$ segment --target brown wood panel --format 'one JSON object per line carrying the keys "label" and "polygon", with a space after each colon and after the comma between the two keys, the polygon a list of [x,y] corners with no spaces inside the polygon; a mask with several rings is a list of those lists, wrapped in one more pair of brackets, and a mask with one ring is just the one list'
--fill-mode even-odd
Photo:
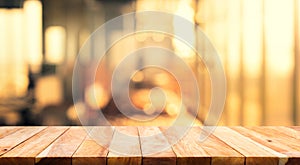
{"label": "brown wood panel", "polygon": [[172,164],[176,164],[176,155],[173,151],[167,139],[162,133],[159,129],[158,127],[150,126],[148,127],[138,127],[142,152],[143,158],[143,163],[144,165],[153,164],[165,164],[167,165]]}
{"label": "brown wood panel", "polygon": [[85,138],[87,134],[83,127],[72,127],[69,129],[63,134],[58,138],[42,152],[37,156],[36,155],[35,163],[38,164],[71,164],[71,158],[72,156]]}
{"label": "brown wood panel", "polygon": [[24,141],[41,131],[47,127],[22,127],[22,128],[17,130],[17,131],[10,134],[0,139],[0,156],[6,153]]}
{"label": "brown wood panel", "polygon": [[121,164],[141,164],[142,160],[142,156],[140,146],[139,136],[137,127],[129,126],[120,126],[115,128],[115,131],[109,147],[109,152],[107,158],[107,163],[108,165]]}
{"label": "brown wood panel", "polygon": [[161,132],[162,131],[164,135],[167,139],[170,144],[174,144],[172,148],[176,155],[177,159],[177,165],[197,164],[210,165],[211,163],[211,156],[202,148],[200,143],[198,139],[199,136],[195,130],[192,130],[188,131],[186,135],[181,139],[180,139],[185,131],[186,128],[182,127],[175,127],[171,129],[168,129],[168,127],[160,127]]}
{"label": "brown wood panel", "polygon": [[[211,164],[216,165],[220,165],[225,163],[223,162],[228,162],[229,164],[236,165],[240,165],[245,163],[245,158],[242,154],[238,152],[228,145],[218,138],[211,134],[202,142],[200,142],[200,144],[203,148],[211,157]],[[192,128],[192,131],[197,133],[199,139],[201,133],[206,133],[201,131],[203,131],[202,127],[195,127],[197,128]]]}
{"label": "brown wood panel", "polygon": [[279,157],[282,158],[286,157],[286,156],[277,152],[258,143],[254,141],[247,137],[246,137],[231,129],[226,127],[217,127],[213,133],[216,137],[220,139],[227,144],[245,156],[246,156],[246,164],[258,164],[273,165],[277,165],[279,162]]}
{"label": "brown wood panel", "polygon": [[108,153],[108,149],[107,148],[100,145],[94,140],[89,136],[88,135],[75,153],[72,157],[72,164],[75,165],[85,165],[102,164],[106,164],[106,157]]}
{"label": "brown wood panel", "polygon": [[[296,130],[289,127],[281,126],[263,126],[265,127],[259,126],[262,128],[267,128],[271,129],[276,130],[277,133],[284,134],[293,138],[294,139],[300,139],[300,132]],[[257,127],[253,127],[254,129]]]}
{"label": "brown wood panel", "polygon": [[6,126],[2,126],[4,127],[0,127],[0,139],[12,133],[13,133],[22,128],[23,127],[18,127]]}
{"label": "brown wood panel", "polygon": [[114,129],[113,127],[105,126],[88,126],[84,127],[88,133],[88,135],[78,149],[74,154],[72,157],[72,164],[89,164],[87,165],[94,164],[106,164],[106,158],[108,154],[108,148],[113,135]]}
{"label": "brown wood panel", "polygon": [[274,136],[269,136],[256,132],[253,130],[242,127],[232,127],[232,128],[241,134],[248,137],[257,142],[261,144],[274,150],[275,151],[285,155],[288,157],[288,162],[284,157],[281,161],[282,163],[291,164],[295,164],[296,162],[300,162],[300,154],[299,150],[297,150],[289,146],[290,143],[294,143],[289,141],[286,141],[286,139],[280,140],[280,135],[279,137],[276,133],[278,132],[272,132],[275,133]]}
{"label": "brown wood panel", "polygon": [[[300,164],[300,131],[299,127],[285,127],[281,126],[271,127],[253,127],[249,128],[241,127],[217,127],[215,131],[202,142],[199,139],[204,127],[192,127],[182,139],[180,139],[186,128],[178,127],[171,131],[164,127],[131,127],[123,126],[121,127],[0,127],[0,132],[2,136],[0,139],[0,150],[1,148],[0,164],[89,164],[178,164],[211,164],[215,165],[222,164],[282,164],[295,165]],[[87,136],[87,131],[93,137]],[[123,155],[126,151],[127,155]]]}
{"label": "brown wood panel", "polygon": [[20,164],[18,163],[25,164],[34,164],[35,162],[35,157],[41,152],[57,138],[64,132],[69,128],[67,127],[48,127],[30,138],[14,148],[10,151],[0,157],[0,164]]}
{"label": "brown wood panel", "polygon": [[[287,128],[285,129],[287,132],[283,132],[283,130],[280,130],[280,127],[276,127],[268,126],[266,127],[255,127],[249,128],[252,130],[261,134],[269,137],[270,138],[275,139],[280,142],[298,151],[300,151],[300,146],[299,139],[296,134],[297,131],[294,132],[294,130]],[[288,132],[290,131],[292,131],[293,132]]]}
{"label": "brown wood panel", "polygon": [[291,126],[288,128],[291,128],[295,130],[300,131],[300,126]]}

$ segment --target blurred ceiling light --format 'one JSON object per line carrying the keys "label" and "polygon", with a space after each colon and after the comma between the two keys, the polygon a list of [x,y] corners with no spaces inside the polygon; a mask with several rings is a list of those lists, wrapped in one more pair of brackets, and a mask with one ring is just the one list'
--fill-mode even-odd
{"label": "blurred ceiling light", "polygon": [[28,55],[28,62],[30,66],[32,72],[36,73],[40,71],[40,66],[42,63],[42,5],[40,1],[36,0],[28,0],[24,2],[25,25],[26,26],[25,30],[26,40],[25,44],[26,52]]}
{"label": "blurred ceiling light", "polygon": [[46,58],[46,62],[48,63],[55,64],[59,64],[63,63],[65,55],[66,45],[66,32],[64,27],[60,26],[51,26],[47,28],[45,32],[45,44]]}

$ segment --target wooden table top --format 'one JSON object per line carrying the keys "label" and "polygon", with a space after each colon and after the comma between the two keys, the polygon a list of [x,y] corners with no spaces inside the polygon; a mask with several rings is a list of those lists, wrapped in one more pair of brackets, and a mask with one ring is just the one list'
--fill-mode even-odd
{"label": "wooden table top", "polygon": [[[102,139],[108,142],[109,146],[126,149],[135,156],[126,156],[115,153],[97,143],[88,135],[83,127],[68,127],[40,126],[38,127],[0,127],[0,164],[120,164],[213,164],[295,164],[300,164],[300,127],[285,127],[281,126],[273,127],[217,127],[213,134],[207,138],[203,143],[198,140],[203,127],[192,127],[190,131],[176,144],[164,151],[157,154],[147,155],[146,153],[161,145],[167,145],[175,137],[170,133],[164,133],[159,143],[143,140],[142,136],[146,136],[152,133],[156,134],[161,132],[165,132],[165,128],[157,127],[113,127],[120,132],[125,132],[136,137],[130,140],[125,140],[117,133],[113,133],[110,138]],[[95,128],[106,128],[104,127],[92,127]]]}

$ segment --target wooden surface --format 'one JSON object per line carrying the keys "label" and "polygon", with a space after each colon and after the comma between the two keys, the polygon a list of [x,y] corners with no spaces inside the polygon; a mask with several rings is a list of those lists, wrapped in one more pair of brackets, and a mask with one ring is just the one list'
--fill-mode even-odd
{"label": "wooden surface", "polygon": [[[73,164],[77,165],[84,164],[159,164],[202,164],[206,165],[211,164],[261,164],[265,165],[286,164],[300,164],[300,127],[285,127],[281,126],[277,127],[217,127],[213,133],[203,142],[199,141],[200,134],[204,131],[203,127],[192,127],[184,136],[181,133],[183,129],[179,127],[171,131],[166,127],[142,126],[144,127],[128,127],[124,126],[116,127],[44,127],[0,127],[0,165],[13,164]],[[97,142],[88,135],[97,136]],[[176,140],[183,136],[179,141]]]}

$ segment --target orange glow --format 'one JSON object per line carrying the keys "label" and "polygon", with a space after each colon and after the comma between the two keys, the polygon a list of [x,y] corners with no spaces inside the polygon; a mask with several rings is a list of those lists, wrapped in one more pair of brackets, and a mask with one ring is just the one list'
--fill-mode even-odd
{"label": "orange glow", "polygon": [[[167,103],[166,109],[165,109],[168,115],[169,114],[171,116],[175,116],[179,114],[180,110],[180,104],[169,103],[168,105]],[[183,110],[185,110],[184,108]]]}
{"label": "orange glow", "polygon": [[110,99],[110,95],[109,97],[106,91],[100,84],[96,83],[95,83],[91,85],[85,90],[85,100],[89,106],[91,106],[94,110],[98,110],[100,108],[104,108],[108,103]]}
{"label": "orange glow", "polygon": [[132,81],[137,83],[138,82],[142,82],[144,79],[144,75],[142,71],[137,71],[132,78]]}
{"label": "orange glow", "polygon": [[153,106],[151,105],[153,104],[148,104],[148,103],[144,105],[143,108],[144,113],[148,115],[151,115],[157,112],[157,109]]}
{"label": "orange glow", "polygon": [[60,26],[50,26],[52,27],[48,27],[45,32],[45,42],[46,58],[47,63],[60,64],[64,61],[65,56],[66,40],[66,32],[64,28]]}
{"label": "orange glow", "polygon": [[56,105],[61,103],[63,100],[63,88],[62,83],[59,77],[55,76],[48,76],[39,79],[36,84],[35,94],[35,98],[37,98],[38,103],[42,106],[52,105]]}

